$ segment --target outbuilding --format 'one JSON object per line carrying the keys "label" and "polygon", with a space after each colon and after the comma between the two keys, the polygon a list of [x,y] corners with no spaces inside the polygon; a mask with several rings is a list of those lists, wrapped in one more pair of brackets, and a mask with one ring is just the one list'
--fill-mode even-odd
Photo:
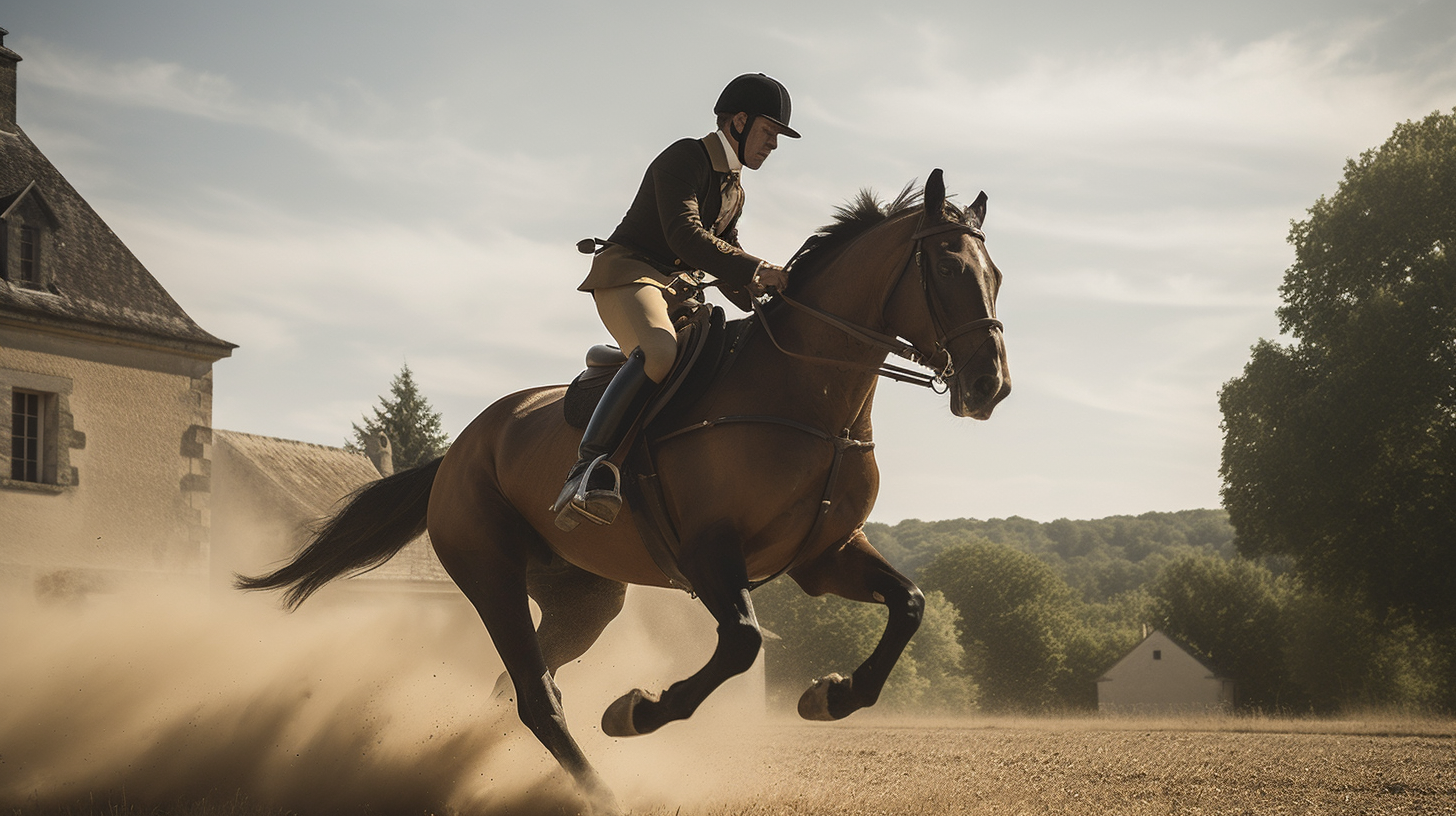
{"label": "outbuilding", "polygon": [[1234,703],[1234,681],[1221,676],[1192,653],[1189,649],[1161,631],[1154,630],[1098,680],[1098,706],[1100,712],[1116,714],[1195,714],[1228,711]]}

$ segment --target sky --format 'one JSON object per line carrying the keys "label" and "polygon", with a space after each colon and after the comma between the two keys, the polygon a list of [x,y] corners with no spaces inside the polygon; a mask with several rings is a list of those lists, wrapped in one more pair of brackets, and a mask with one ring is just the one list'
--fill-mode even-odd
{"label": "sky", "polygon": [[453,437],[495,398],[532,385],[570,381],[589,345],[610,340],[578,285],[588,266],[575,241],[612,232],[649,161],[672,140],[711,131],[716,94],[736,74],[763,71],[786,83],[800,140],[788,140],[744,183],[749,201],[739,229],[746,250],[780,263],[844,201],[866,186],[888,197],[938,167],[962,203],[988,193],[987,246],[1005,276],[999,302],[1015,390],[986,423],[952,416],[947,396],[883,381],[873,415],[882,486],[872,521],[1021,516],[1043,521],[1219,506],[1220,386],[1240,373],[1258,339],[1278,337],[1279,284],[1293,257],[1285,236],[1319,196],[1334,193],[1346,161],[1382,143],[1398,122],[1456,108],[1456,4],[1446,0],[1231,0],[1227,2],[821,3],[525,3],[420,1],[0,0],[6,45],[19,53],[18,123],[196,321],[240,348],[214,367],[216,427],[340,446],[406,362]]}

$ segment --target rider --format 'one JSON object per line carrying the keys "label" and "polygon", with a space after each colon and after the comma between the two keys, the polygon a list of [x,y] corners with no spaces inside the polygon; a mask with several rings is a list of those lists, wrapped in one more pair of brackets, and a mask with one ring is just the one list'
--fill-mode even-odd
{"label": "rider", "polygon": [[[800,137],[789,125],[791,106],[788,91],[778,81],[759,73],[738,76],[725,87],[714,107],[718,128],[701,139],[682,139],[667,147],[649,166],[630,209],[592,261],[590,273],[578,289],[592,293],[601,320],[629,358],[609,384],[589,422],[567,481],[552,509],[558,528],[571,531],[583,517],[601,525],[613,522],[621,506],[619,478],[614,469],[596,466],[613,453],[675,362],[677,341],[668,306],[686,296],[677,293],[680,275],[711,275],[734,303],[747,307],[749,296],[788,284],[785,269],[745,253],[738,244],[736,225],[745,199],[738,177],[742,168],[758,169],[777,146],[778,136]],[[592,251],[589,240],[582,251]]]}

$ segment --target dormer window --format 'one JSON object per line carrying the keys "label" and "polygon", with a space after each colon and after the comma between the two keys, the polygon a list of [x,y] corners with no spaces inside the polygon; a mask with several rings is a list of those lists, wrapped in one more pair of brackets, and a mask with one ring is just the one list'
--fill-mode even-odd
{"label": "dormer window", "polygon": [[33,181],[19,192],[0,198],[0,274],[13,285],[31,289],[54,291],[49,266],[57,231],[60,225],[53,211]]}

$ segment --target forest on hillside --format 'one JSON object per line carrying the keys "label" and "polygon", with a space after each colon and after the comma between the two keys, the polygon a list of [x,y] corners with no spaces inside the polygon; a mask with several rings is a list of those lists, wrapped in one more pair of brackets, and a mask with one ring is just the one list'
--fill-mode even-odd
{"label": "forest on hillside", "polygon": [[[903,711],[1057,712],[1096,709],[1097,679],[1155,627],[1177,638],[1220,674],[1237,680],[1239,708],[1261,712],[1315,713],[1375,707],[1425,711],[1453,709],[1456,646],[1447,634],[1426,632],[1402,617],[1374,615],[1303,584],[1279,559],[1250,560],[1236,553],[1234,531],[1224,510],[1189,510],[1088,520],[966,519],[865,525],[870,542],[925,591],[926,605],[921,627],[893,671],[879,704]],[[772,634],[765,648],[770,692],[782,706],[791,704],[812,679],[835,671],[846,675],[876,647],[886,622],[885,608],[829,596],[808,597],[788,578],[757,589],[753,600],[761,622]]]}
{"label": "forest on hillside", "polygon": [[912,519],[893,525],[866,523],[865,532],[872,544],[900,571],[917,581],[923,568],[946,548],[978,537],[1034,555],[1049,566],[1088,603],[1099,603],[1149,583],[1166,565],[1186,556],[1233,557],[1234,531],[1224,510],[1201,509],[1075,521],[1063,518],[1045,524],[1016,516],[982,521],[968,518],[928,522]]}

